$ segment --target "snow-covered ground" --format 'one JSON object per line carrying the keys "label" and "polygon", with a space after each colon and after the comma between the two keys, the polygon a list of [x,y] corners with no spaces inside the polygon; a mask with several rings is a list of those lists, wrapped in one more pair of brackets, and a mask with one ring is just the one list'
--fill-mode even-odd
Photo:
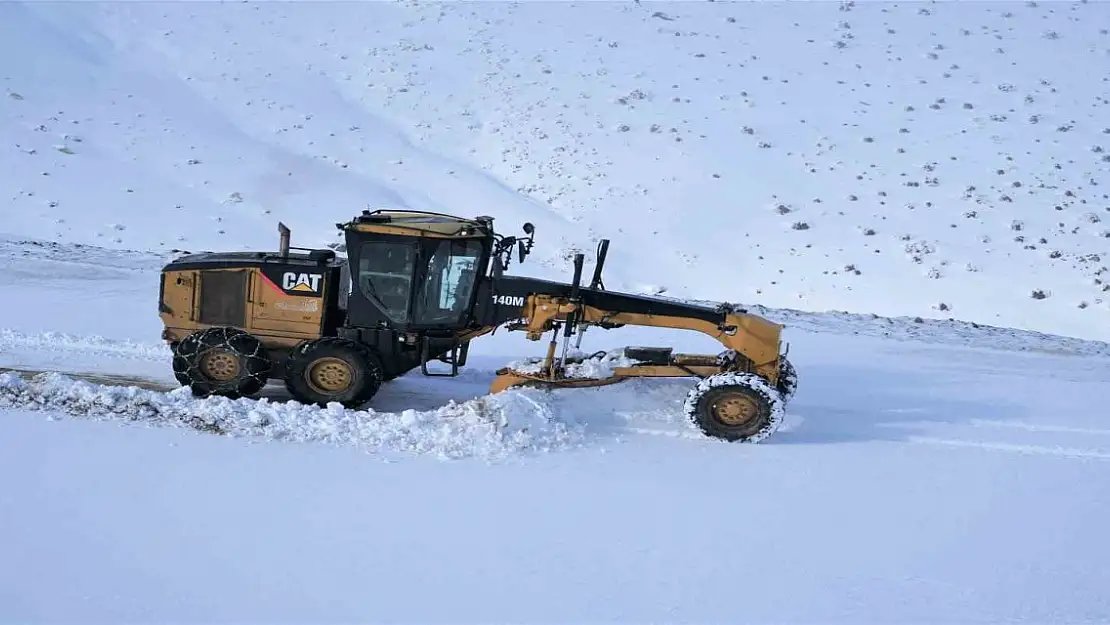
{"label": "snow-covered ground", "polygon": [[[1110,13],[1105,3],[182,3],[0,2],[0,406],[0,621],[434,621],[1103,622],[1110,618],[1110,546],[1105,530],[1110,489],[1110,350],[1105,286],[1108,87]],[[295,246],[337,243],[333,226],[369,204],[494,215],[502,232],[530,220],[538,226],[535,253],[511,271],[566,279],[569,253],[609,236],[608,287],[737,302],[784,323],[801,384],[781,430],[760,445],[729,445],[700,437],[680,417],[690,380],[640,380],[598,389],[485,393],[497,367],[543,353],[544,345],[504,332],[476,341],[460,378],[427,380],[414,373],[387,383],[366,410],[323,410],[291,404],[278,384],[259,399],[198,401],[175,387],[156,312],[158,268],[178,250],[273,248],[278,218],[293,227]],[[647,344],[715,354],[720,346],[700,335],[626,328],[587,333],[584,352]]]}
{"label": "snow-covered ground", "polygon": [[[0,247],[0,276],[21,274],[0,286],[17,302],[44,295],[60,308],[33,315],[5,311],[0,346],[0,372],[0,545],[0,617],[4,620],[358,620],[419,622],[616,620],[829,622],[1082,621],[1110,616],[1105,531],[1110,432],[1103,399],[1110,377],[1110,346],[1005,330],[779,311],[768,314],[794,320],[787,334],[802,382],[782,430],[759,446],[728,445],[700,438],[680,417],[687,380],[630,381],[613,387],[547,393],[530,390],[484,395],[496,367],[541,351],[544,346],[502,333],[476,344],[464,376],[440,380],[408,375],[385,385],[369,411],[321,410],[288,403],[279,385],[257,400],[195,400],[175,386],[149,303],[157,283],[157,256],[10,242]],[[691,350],[714,349],[701,336],[625,329],[587,334],[584,350],[666,342]],[[110,314],[81,315],[95,305],[113,308]]]}

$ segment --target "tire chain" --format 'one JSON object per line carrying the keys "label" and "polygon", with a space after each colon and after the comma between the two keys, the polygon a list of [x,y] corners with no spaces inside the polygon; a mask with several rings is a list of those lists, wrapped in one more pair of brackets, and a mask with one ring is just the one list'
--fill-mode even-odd
{"label": "tire chain", "polygon": [[709,392],[717,387],[728,386],[739,386],[744,387],[761,396],[767,403],[770,410],[767,421],[758,432],[741,440],[748,443],[758,443],[775,433],[782,423],[785,413],[785,402],[776,389],[772,388],[765,379],[753,373],[730,372],[712,375],[700,381],[688,394],[684,402],[682,410],[687,421],[704,434],[715,438],[715,435],[704,428],[699,419],[699,401]]}
{"label": "tire chain", "polygon": [[[215,394],[231,397],[253,394],[265,385],[271,369],[271,361],[260,341],[246,332],[237,328],[218,326],[195,332],[182,340],[174,350],[173,371],[179,383],[190,386],[195,394],[203,396]],[[208,379],[198,368],[200,354],[212,348],[224,348],[244,362],[246,372],[235,379],[220,383]]]}

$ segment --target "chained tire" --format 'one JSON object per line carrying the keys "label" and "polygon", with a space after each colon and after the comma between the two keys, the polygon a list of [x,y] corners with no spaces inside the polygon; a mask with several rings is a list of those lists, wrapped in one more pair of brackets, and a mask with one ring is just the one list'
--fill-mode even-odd
{"label": "chained tire", "polygon": [[788,403],[793,397],[796,392],[798,385],[798,374],[791,362],[784,357],[781,357],[779,363],[779,375],[776,387],[784,403]]}
{"label": "chained tire", "polygon": [[188,386],[194,395],[200,397],[221,396],[233,399],[257,394],[266,384],[272,369],[272,363],[266,349],[258,338],[242,330],[228,327],[214,327],[194,332],[173,347],[173,371],[178,382],[184,386]]}
{"label": "chained tire", "polygon": [[689,422],[707,436],[731,442],[758,443],[777,431],[785,415],[784,402],[779,392],[760,376],[749,373],[722,373],[713,375],[700,381],[688,394],[684,404],[684,412]]}
{"label": "chained tire", "polygon": [[287,362],[285,382],[287,390],[299,402],[323,407],[335,401],[347,408],[356,408],[366,403],[376,394],[383,382],[383,367],[377,353],[367,346],[350,340],[333,337],[326,337],[301,343],[290,354]]}

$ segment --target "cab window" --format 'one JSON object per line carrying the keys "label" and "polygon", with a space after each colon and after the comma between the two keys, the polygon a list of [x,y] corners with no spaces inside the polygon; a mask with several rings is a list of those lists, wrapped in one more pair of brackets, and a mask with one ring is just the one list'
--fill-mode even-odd
{"label": "cab window", "polygon": [[358,274],[358,286],[363,295],[376,305],[394,322],[403,323],[408,320],[415,260],[415,247],[412,243],[378,241],[363,243],[360,248]]}
{"label": "cab window", "polygon": [[425,279],[418,289],[414,323],[425,325],[453,325],[461,323],[468,310],[477,276],[477,268],[483,248],[482,241],[475,239],[463,240],[443,240],[436,245],[429,258]]}

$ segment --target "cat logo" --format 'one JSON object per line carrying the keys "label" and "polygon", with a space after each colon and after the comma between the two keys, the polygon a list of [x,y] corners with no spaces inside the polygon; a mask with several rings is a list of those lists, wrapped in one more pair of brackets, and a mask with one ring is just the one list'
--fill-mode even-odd
{"label": "cat logo", "polygon": [[289,272],[285,272],[282,277],[282,288],[287,291],[301,293],[319,293],[322,275],[320,274]]}
{"label": "cat logo", "polygon": [[523,307],[525,304],[525,298],[521,296],[493,295],[493,301],[495,304],[508,306]]}

